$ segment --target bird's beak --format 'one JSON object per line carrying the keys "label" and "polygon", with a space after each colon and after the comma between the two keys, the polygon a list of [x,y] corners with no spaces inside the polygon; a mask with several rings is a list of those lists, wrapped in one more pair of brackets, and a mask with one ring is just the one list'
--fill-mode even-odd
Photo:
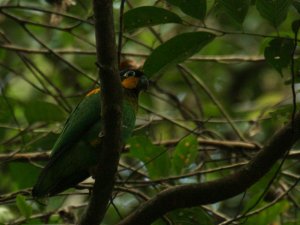
{"label": "bird's beak", "polygon": [[144,75],[142,75],[139,79],[138,86],[138,90],[147,90],[149,86],[149,82],[148,78]]}

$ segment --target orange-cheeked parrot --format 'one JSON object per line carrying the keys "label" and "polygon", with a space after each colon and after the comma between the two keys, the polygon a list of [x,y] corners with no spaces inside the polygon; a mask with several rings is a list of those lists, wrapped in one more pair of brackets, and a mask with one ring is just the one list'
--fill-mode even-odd
{"label": "orange-cheeked parrot", "polygon": [[[37,198],[51,196],[63,191],[77,184],[90,176],[90,172],[97,163],[97,151],[101,151],[100,147],[101,139],[101,119],[100,88],[90,91],[85,97],[77,106],[70,115],[60,135],[55,143],[48,163],[42,171],[32,191],[32,195]],[[136,115],[138,104],[138,96],[140,92],[148,87],[148,80],[144,74],[138,70],[127,70],[120,71],[121,80],[124,92],[122,126],[122,142],[124,143],[130,137],[135,125]]]}

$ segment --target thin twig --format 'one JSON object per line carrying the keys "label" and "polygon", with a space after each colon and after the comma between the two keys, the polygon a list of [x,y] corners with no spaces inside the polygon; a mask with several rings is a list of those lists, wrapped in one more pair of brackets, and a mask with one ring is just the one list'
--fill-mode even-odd
{"label": "thin twig", "polygon": [[231,118],[227,112],[219,101],[207,87],[199,77],[198,77],[187,68],[185,66],[181,65],[178,66],[193,79],[205,92],[211,99],[215,105],[219,108],[220,112],[222,113],[224,117],[228,122],[239,138],[244,141],[247,142],[246,138],[244,136],[240,131]]}

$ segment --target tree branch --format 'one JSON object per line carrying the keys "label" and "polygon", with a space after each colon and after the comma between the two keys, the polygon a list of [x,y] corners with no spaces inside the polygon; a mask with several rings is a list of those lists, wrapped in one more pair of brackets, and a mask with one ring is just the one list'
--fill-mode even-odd
{"label": "tree branch", "polygon": [[231,175],[217,180],[204,183],[184,185],[173,187],[163,191],[150,200],[141,205],[138,209],[119,223],[119,225],[146,225],[151,223],[169,211],[180,208],[192,207],[204,204],[212,204],[229,198],[237,195],[247,190],[252,185],[265,175],[278,159],[280,159],[285,153],[291,149],[294,144],[300,137],[300,113],[298,112],[294,120],[294,130],[291,121],[277,132],[254,158],[245,166],[239,171]]}
{"label": "tree branch", "polygon": [[97,56],[97,61],[100,71],[102,106],[103,130],[103,139],[96,172],[95,181],[91,198],[88,206],[80,221],[80,225],[93,225],[100,224],[106,211],[108,202],[110,198],[113,189],[115,176],[117,169],[121,147],[121,129],[122,107],[122,97],[123,97],[119,74],[118,73],[116,48],[115,43],[114,22],[113,17],[112,0],[93,0],[94,7]]}
{"label": "tree branch", "polygon": [[[240,141],[219,140],[209,139],[198,138],[197,141],[202,146],[210,146],[227,150],[239,152],[242,150],[246,150],[251,152],[259,150],[259,146],[254,144]],[[18,153],[15,154],[7,153],[0,154],[0,162],[9,161],[27,162],[30,161],[45,161],[49,160],[50,154],[50,150],[45,152],[40,152]],[[169,147],[173,147],[177,145],[181,139],[169,139],[171,140],[157,141],[152,144],[159,146]],[[289,156],[292,157],[299,157],[300,153],[299,151],[292,151]],[[130,151],[130,146],[126,145],[123,149],[122,153],[126,153]],[[15,151],[10,151],[13,152]]]}

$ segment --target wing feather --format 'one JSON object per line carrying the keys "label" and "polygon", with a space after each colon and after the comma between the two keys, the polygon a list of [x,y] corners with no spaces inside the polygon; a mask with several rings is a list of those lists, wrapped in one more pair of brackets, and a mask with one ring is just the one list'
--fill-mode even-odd
{"label": "wing feather", "polygon": [[98,135],[94,133],[100,132],[100,93],[95,93],[85,97],[77,106],[70,115],[66,122],[62,132],[54,145],[51,155],[50,160],[41,173],[37,182],[32,191],[33,196],[38,197],[49,195],[53,195],[62,191],[80,182],[89,176],[89,168],[97,162],[96,150],[100,150],[86,143]]}
{"label": "wing feather", "polygon": [[87,96],[80,102],[70,115],[66,122],[62,132],[56,142],[53,148],[51,155],[53,155],[60,151],[64,151],[70,148],[77,143],[80,138],[92,128],[95,124],[100,122],[100,114],[101,110],[100,101],[100,93],[96,92],[95,93]]}

